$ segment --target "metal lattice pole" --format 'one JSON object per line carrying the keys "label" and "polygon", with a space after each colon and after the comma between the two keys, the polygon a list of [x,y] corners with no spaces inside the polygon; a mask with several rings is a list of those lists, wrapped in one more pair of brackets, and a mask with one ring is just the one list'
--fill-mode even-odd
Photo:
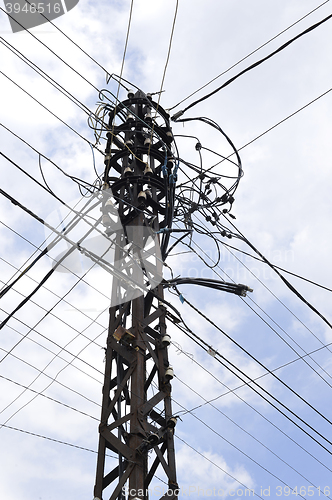
{"label": "metal lattice pole", "polygon": [[[106,150],[102,212],[107,234],[114,249],[114,263],[123,278],[118,276],[113,278],[108,336],[107,341],[102,405],[96,478],[94,493],[96,499],[104,500],[127,499],[136,498],[147,500],[149,487],[158,467],[164,470],[168,490],[162,498],[175,499],[178,494],[175,465],[174,432],[176,421],[172,414],[170,381],[174,375],[168,361],[169,338],[166,332],[166,309],[163,302],[162,261],[166,254],[169,234],[164,228],[170,228],[172,223],[172,191],[167,180],[173,166],[172,153],[170,147],[173,138],[167,113],[148,96],[139,91],[135,94],[130,91],[127,100],[109,110],[108,140]],[[118,456],[118,465],[110,470],[107,450]]]}

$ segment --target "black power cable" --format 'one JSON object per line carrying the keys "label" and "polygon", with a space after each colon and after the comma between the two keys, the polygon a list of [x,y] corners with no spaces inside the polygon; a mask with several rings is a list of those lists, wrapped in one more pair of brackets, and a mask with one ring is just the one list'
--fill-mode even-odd
{"label": "black power cable", "polygon": [[180,101],[175,105],[168,109],[169,111],[177,107],[185,101],[197,93],[201,90],[206,87],[219,78],[230,71],[232,69],[237,66],[246,59],[274,40],[304,19],[323,6],[330,1],[326,0],[325,1],[306,14],[296,21],[261,45],[246,56],[242,58],[227,69],[221,73],[192,93]]}
{"label": "black power cable", "polygon": [[[210,319],[200,311],[183,296],[183,301],[186,303],[206,320],[222,333],[246,354],[288,389],[302,401],[331,425],[332,425],[332,422],[302,397],[262,363],[239,344]],[[332,445],[332,442],[330,441],[294,412],[276,398],[265,389],[247,375],[241,370],[219,353],[217,353],[218,357],[226,361],[231,366],[235,368],[239,372],[250,380],[250,382],[256,385],[265,393],[311,429],[318,435],[327,442]],[[211,346],[198,336],[186,325],[178,311],[172,306],[172,308],[176,311],[185,327],[196,339],[208,348],[213,350]],[[294,421],[290,419],[293,423],[309,436],[329,453],[332,454],[332,452],[330,451]],[[249,384],[247,385],[285,416],[288,418],[282,411],[267,399]],[[174,285],[174,288],[180,297],[181,294]],[[230,370],[225,364],[218,360],[225,367]],[[240,379],[245,382],[242,378],[233,372]]]}
{"label": "black power cable", "polygon": [[265,263],[275,272],[290,290],[316,314],[332,329],[332,324],[328,321],[326,317],[317,310],[311,303],[306,300],[303,296],[279,271],[252,243],[248,240],[226,216],[224,213],[220,212],[238,233],[238,235],[234,234],[236,236],[247,244],[263,261]]}
{"label": "black power cable", "polygon": [[283,50],[288,46],[301,37],[315,29],[327,21],[332,18],[332,14],[322,20],[314,24],[282,45],[277,49],[265,57],[256,62],[249,66],[233,77],[228,80],[218,88],[208,94],[197,100],[192,103],[183,110],[176,113],[172,116],[172,120],[176,121],[189,109],[220,91],[241,76],[264,62]]}
{"label": "black power cable", "polygon": [[[253,391],[299,429],[332,456],[332,452],[319,441],[290,417],[287,414],[251,385],[251,383],[255,383],[254,379],[252,379],[241,370],[219,353],[213,350],[213,348],[197,335],[188,327],[182,319],[181,320],[185,328],[183,328],[171,318],[169,317],[173,324],[190,338],[200,347],[207,352],[210,350],[216,352],[217,357],[213,358],[234,375]],[[304,420],[300,418],[297,414],[284,405],[267,391],[256,383],[256,384],[273,399],[277,401],[282,406],[315,432],[326,441],[329,441]],[[244,377],[248,378],[250,382],[248,382],[232,369],[232,365],[237,372],[243,373]]]}
{"label": "black power cable", "polygon": [[197,285],[215,289],[219,291],[224,291],[238,295],[242,296],[246,296],[246,292],[248,291],[252,292],[252,289],[245,285],[241,284],[229,283],[217,280],[205,278],[186,278],[176,277],[178,278],[171,279],[164,282],[163,283],[164,288],[167,288],[185,284]]}

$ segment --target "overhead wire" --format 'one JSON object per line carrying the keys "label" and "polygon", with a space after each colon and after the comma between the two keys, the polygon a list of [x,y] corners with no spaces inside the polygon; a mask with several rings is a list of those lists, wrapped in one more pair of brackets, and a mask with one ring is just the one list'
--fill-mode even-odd
{"label": "overhead wire", "polygon": [[[250,488],[240,481],[234,476],[221,467],[201,452],[196,449],[177,434],[175,434],[175,437],[182,442],[193,451],[199,455],[210,463],[215,467],[235,481],[245,488],[247,491],[251,489]],[[264,500],[257,492],[255,492],[255,496],[256,496]]]}
{"label": "overhead wire", "polygon": [[69,68],[73,71],[80,77],[89,85],[94,88],[97,92],[99,92],[98,88],[93,84],[89,78],[85,78],[81,73],[74,68],[62,58],[46,44],[35,35],[33,33],[31,30],[26,30],[23,24],[20,23],[17,18],[13,19],[15,18],[9,14],[7,11],[0,7],[0,10],[3,12],[17,23],[22,28],[31,36],[49,51]]}
{"label": "overhead wire", "polygon": [[[237,148],[238,152],[242,150],[246,147],[250,145],[263,136],[291,118],[317,101],[331,92],[332,87],[315,98],[281,120],[254,138],[244,145]],[[205,169],[206,174],[211,169],[218,165],[224,161],[223,158],[221,161],[209,168]],[[198,176],[189,180],[193,182],[199,178]],[[225,158],[228,159],[236,153],[232,153]]]}
{"label": "overhead wire", "polygon": [[[189,300],[182,296],[182,300],[192,308],[195,312],[201,316],[225,336],[232,342],[241,350],[252,359],[286,388],[290,391],[303,402],[319,415],[331,425],[332,425],[332,422],[318,410],[307,401],[278,376],[268,368],[254,356],[242,346],[223,330],[213,321],[201,311],[190,302]],[[173,287],[179,295],[181,295],[176,286]],[[264,392],[268,392],[264,388],[260,387]],[[272,398],[276,400],[276,399],[272,394]],[[287,409],[292,413],[292,410]],[[278,401],[279,404],[284,405]],[[299,417],[295,413],[295,416]],[[223,358],[220,354],[219,356]]]}
{"label": "overhead wire", "polygon": [[[170,57],[173,39],[178,10],[179,4],[179,0],[176,0],[175,10],[174,13],[171,31],[168,47],[168,50],[165,63],[161,82],[160,89],[158,93],[158,98],[156,110],[156,116],[158,111],[160,103],[161,95],[163,91],[164,81],[165,81],[166,73]],[[152,127],[151,138],[154,130],[155,122],[155,121],[153,121]],[[149,156],[152,142],[149,143],[148,152],[148,156]]]}
{"label": "overhead wire", "polygon": [[305,298],[273,265],[250,241],[240,232],[233,222],[228,219],[225,214],[221,213],[232,227],[236,230],[239,236],[254,252],[258,254],[261,259],[276,273],[289,289],[316,314],[332,329],[332,325],[323,314],[318,311],[312,304],[305,299]]}
{"label": "overhead wire", "polygon": [[[34,327],[30,327],[25,321],[18,319],[16,321],[21,324],[30,329],[39,336],[51,344],[52,344],[61,350],[57,355],[55,352],[46,347],[46,346],[27,336],[26,339],[34,343],[44,349],[48,351],[52,354],[67,362],[67,359],[61,357],[60,354],[62,351],[72,356],[73,360],[77,360],[86,365],[91,369],[95,370],[98,374],[102,375],[104,374],[100,370],[90,363],[67,349],[66,346],[62,346],[54,340],[40,332]],[[82,331],[77,330],[77,329],[65,322],[64,323],[78,333],[87,340],[89,341],[89,345],[91,342],[101,349],[104,347],[100,345],[96,342],[96,339],[92,339],[86,336],[83,332],[93,324],[97,321],[93,320],[92,319],[92,323]],[[75,369],[81,371],[85,375],[93,379],[98,382],[101,381],[74,365]],[[12,326],[9,325],[8,328],[9,328],[23,337],[25,335]],[[107,328],[103,328],[105,329],[99,334],[97,338],[107,331]],[[62,319],[55,315],[53,316],[60,321]],[[4,309],[0,308],[0,311],[5,312]],[[43,310],[47,311],[48,310],[40,306]],[[31,302],[35,305],[37,303]],[[75,337],[71,342],[77,338]],[[0,363],[3,362],[1,358]]]}
{"label": "overhead wire", "polygon": [[[98,454],[98,451],[94,450],[71,443],[46,436],[42,435],[15,427],[4,424],[0,424],[1,427],[4,427],[8,429],[20,432],[25,434],[44,439],[49,441],[68,446],[81,450],[86,451],[93,453]],[[118,458],[117,456],[111,455],[107,453],[106,456],[109,457],[114,458]]]}
{"label": "overhead wire", "polygon": [[[80,359],[79,356],[92,342],[91,342],[84,347],[76,354],[70,362],[66,362],[65,366],[60,369],[55,376],[53,376],[51,380],[46,387],[39,391],[28,401],[22,405],[16,410],[6,419],[4,423],[6,424],[15,416],[22,410],[28,406],[32,402],[52,385],[57,379],[61,372],[70,367],[75,359]],[[53,357],[28,386],[15,398],[4,408],[1,410],[0,414],[6,410],[22,396],[25,392],[31,388],[31,387],[42,374],[45,374],[46,369],[48,368],[59,355],[57,352]],[[65,345],[65,348],[72,342],[77,338],[77,336]],[[65,349],[62,347],[60,353]],[[100,336],[98,334],[97,338]]]}
{"label": "overhead wire", "polygon": [[[94,58],[78,44],[62,30],[55,24],[52,20],[45,16],[45,14],[41,12],[39,12],[39,16],[40,14],[49,23],[60,33],[72,43],[83,53],[98,66],[106,73],[104,74],[109,74],[109,72]],[[30,0],[25,0],[30,6],[31,2],[28,1]]]}
{"label": "overhead wire", "polygon": [[[271,294],[285,309],[291,313],[293,317],[299,321],[309,332],[317,340],[318,340],[321,345],[324,345],[323,341],[308,327],[304,324],[300,318],[293,313],[283,301],[277,297],[275,293],[270,290],[264,283],[264,282],[257,277],[245,264],[234,255],[232,251],[227,248],[227,249],[234,257],[239,262],[258,280]],[[278,325],[281,330],[290,338],[291,338],[293,342],[305,352],[305,350],[282,328]],[[276,324],[274,320],[265,312],[264,313]],[[264,259],[260,259],[261,262],[265,263]],[[321,369],[327,373],[324,369],[320,366]],[[262,310],[256,302],[255,305],[259,307]],[[331,353],[332,350],[328,349]],[[278,267],[276,266],[272,265],[275,267]],[[332,375],[327,374],[330,376]]]}
{"label": "overhead wire", "polygon": [[[192,363],[193,362],[214,379],[214,380],[227,389],[227,391],[220,395],[210,400],[209,402],[215,401],[228,394],[232,394],[276,429],[288,439],[305,452],[325,468],[331,472],[332,472],[332,469],[330,469],[322,462],[305,448],[274,423],[265,416],[258,410],[244,399],[237,393],[238,389],[245,387],[248,383],[244,383],[234,388],[230,388],[228,385],[223,382],[215,375],[201,364],[194,358],[190,357],[186,352],[182,351],[183,354],[191,359]],[[175,327],[184,333],[185,333],[185,327],[182,327],[179,323],[175,323],[171,320]],[[191,408],[190,412],[200,408],[206,404],[206,403]],[[265,377],[268,373],[266,373],[254,378],[256,380]],[[204,351],[208,353],[208,349],[204,346],[200,346]],[[277,370],[282,367],[278,367],[273,371]]]}
{"label": "overhead wire", "polygon": [[[55,166],[60,172],[73,181],[78,184],[81,184],[85,189],[88,185],[95,190],[94,186],[80,179],[67,173],[53,161],[45,155],[39,151],[21,137],[8,128],[4,124],[0,123],[0,127],[1,126],[10,133],[30,148],[37,154],[45,159]],[[7,157],[7,156],[0,152],[0,154],[22,172],[29,177],[41,187],[54,197],[64,205],[67,206],[65,202],[52,192],[51,192],[44,186],[32,176],[26,172],[23,168],[18,166],[15,162]]]}
{"label": "overhead wire", "polygon": [[[121,65],[120,74],[115,101],[114,116],[113,122],[112,123],[111,136],[111,140],[110,151],[112,148],[112,143],[113,141],[115,124],[116,112],[119,100],[118,98],[119,96],[121,81],[123,72],[127,49],[131,24],[134,1],[135,0],[131,0],[129,16],[125,42]],[[108,164],[109,166],[110,159],[108,160]]]}
{"label": "overhead wire", "polygon": [[261,45],[244,57],[224,71],[196,90],[180,101],[175,105],[168,109],[171,110],[178,106],[191,97],[206,87],[225,74],[255,53],[259,51],[260,49],[264,47],[294,26],[307,17],[329,2],[329,0],[325,0],[325,1],[316,7],[286,28],[281,31],[276,35],[271,38],[266,42]]}
{"label": "overhead wire", "polygon": [[[61,382],[59,380],[55,380],[55,383],[66,389],[71,392],[81,397],[91,403],[99,407],[100,409],[100,403],[98,403],[89,398],[85,395]],[[30,367],[39,372],[41,372],[41,370],[34,365],[30,363],[24,359],[17,356],[13,353],[8,354],[15,359]],[[52,380],[54,378],[53,377],[47,374],[48,373],[43,373],[44,376]],[[0,350],[6,353],[10,352],[0,346]]]}
{"label": "overhead wire", "polygon": [[[227,359],[206,342],[200,337],[192,331],[184,321],[181,315],[173,305],[164,300],[163,302],[172,307],[173,310],[176,311],[181,321],[185,326],[184,333],[202,348],[202,345],[213,352],[216,352],[216,357],[214,357],[219,363],[248,386],[252,390],[275,409],[309,437],[326,451],[332,455],[332,452],[305,429],[290,417],[282,410],[267,398],[270,397],[291,414],[312,430],[326,442],[332,445],[332,442],[309,424],[286,405],[264,388],[256,382],[233,363]],[[296,395],[307,405],[317,413],[321,415],[323,419],[330,423],[328,419],[302,397],[296,393],[293,389],[289,388]],[[263,367],[266,371],[270,373],[284,385],[288,385],[284,382],[261,363],[257,360],[258,364]],[[257,389],[253,386],[256,386],[264,392],[268,397],[265,396]],[[203,313],[199,312],[205,319],[207,318]],[[243,380],[242,375],[250,381]],[[208,319],[208,321],[214,325],[213,321]],[[184,301],[189,302],[184,297],[183,296]],[[241,350],[247,351],[241,346]],[[217,325],[216,329],[221,330]],[[237,344],[235,340],[231,339],[236,344]],[[237,370],[235,373],[233,369]],[[192,307],[196,310],[195,306]]]}
{"label": "overhead wire", "polygon": [[[208,230],[204,224],[202,225],[204,225],[206,229],[203,229],[203,230],[204,235],[205,233],[209,235],[209,236],[213,238],[215,242],[218,249],[219,255],[217,262],[212,266],[210,266],[204,261],[206,265],[208,265],[212,269],[216,266],[218,266],[219,258],[220,258],[219,245],[216,240],[220,241],[219,240],[215,235],[214,237],[214,233]],[[222,226],[220,227],[221,231],[221,235],[222,233],[224,237],[226,234],[225,229],[224,231],[225,226]],[[225,217],[224,210],[222,213],[219,207],[216,207],[217,211],[222,215]],[[208,218],[205,214],[206,221],[207,220],[211,220],[211,217]],[[218,221],[217,221],[213,223],[215,224],[213,225],[219,225]],[[198,230],[197,225],[196,223],[195,227],[196,231]],[[314,334],[313,335],[321,342],[319,338]],[[185,173],[189,180],[191,180],[189,176]],[[236,234],[233,234],[233,236],[236,236]],[[314,362],[317,364],[317,363],[315,360]],[[253,299],[249,299],[252,300],[254,303]],[[267,288],[265,284],[264,286]],[[289,308],[287,308],[290,312]],[[292,313],[295,317],[294,313]],[[274,323],[277,323],[274,321],[273,319]],[[282,303],[279,299],[278,300]],[[274,329],[271,330],[275,331]],[[310,329],[307,330],[311,331]],[[321,377],[320,373],[319,376]],[[215,213],[212,214],[215,215]],[[303,324],[302,321],[301,323]],[[219,274],[218,276],[220,276]],[[276,331],[275,333],[277,333]],[[311,333],[313,333],[312,331]],[[311,366],[310,364],[309,366]],[[323,380],[325,380],[324,378]],[[207,233],[206,232],[207,230]],[[256,313],[257,315],[257,312]]]}
{"label": "overhead wire", "polygon": [[0,43],[9,50],[16,56],[20,59],[28,66],[32,69],[40,76],[43,78],[72,102],[76,105],[83,111],[89,115],[90,115],[91,111],[88,107],[67,90],[47,73],[15,47],[2,37],[0,35]]}
{"label": "overhead wire", "polygon": [[[27,332],[23,334],[21,338],[10,350],[6,352],[5,356],[0,360],[1,364],[8,355],[12,354],[13,350],[24,340],[27,338],[32,331],[35,331],[35,329],[61,301],[61,298],[56,304],[52,306],[50,310],[47,310],[43,316],[33,327],[29,328]],[[82,335],[84,331],[88,329],[91,326],[89,325],[81,332],[80,332],[63,347],[60,346],[60,352],[55,354],[53,358],[49,361],[43,370],[39,371],[39,373],[34,380],[30,383],[29,387],[41,376],[50,365],[58,356],[62,352],[78,337]],[[79,351],[78,355],[73,355],[73,359],[65,365],[51,381],[47,387],[43,391],[51,385],[56,379],[59,374],[67,367],[72,364],[73,360],[78,358],[79,354],[91,344],[92,340],[89,339],[89,343]],[[23,408],[37,397],[36,395],[32,400],[27,403],[9,417],[5,422],[6,423]],[[25,390],[0,412],[1,413],[14,403],[20,397],[24,394]],[[76,282],[69,290],[64,296],[68,295],[77,284]],[[98,334],[96,338],[98,338],[103,332]]]}
{"label": "overhead wire", "polygon": [[[332,470],[325,463],[320,460],[297,441],[290,436],[284,431],[274,423],[265,416],[263,414],[247,401],[237,394],[237,390],[248,385],[248,383],[244,381],[242,384],[232,389],[219,379],[212,373],[199,363],[193,358],[183,351],[182,352],[188,357],[196,364],[206,372],[223,387],[227,388],[227,392],[212,399],[212,402],[230,393],[231,393],[245,404],[261,417],[275,428],[287,438],[291,441],[303,451],[325,468],[331,472]],[[186,326],[182,326],[178,322],[174,322],[172,318],[168,318],[174,325],[177,328],[194,341],[201,348],[208,353],[210,348],[213,352],[217,352],[210,346],[208,347],[201,345],[195,337],[192,338],[187,334],[193,331]],[[267,372],[254,379],[257,380],[267,375]],[[200,405],[190,409],[193,411],[199,408],[204,405]]]}
{"label": "overhead wire", "polygon": [[[70,242],[71,246],[64,255],[63,255],[56,262],[50,271],[45,275],[32,292],[24,298],[22,302],[1,322],[0,326],[0,330],[4,327],[11,317],[15,315],[31,298],[44,284],[54,273],[57,267],[59,267],[66,258],[75,250],[80,247],[80,243],[91,233],[95,226],[92,226],[88,231],[84,237],[79,239],[78,243]],[[8,199],[13,203],[21,208],[30,215],[37,220],[42,223],[47,227],[50,225],[44,221],[38,216],[25,207],[7,193],[0,188],[0,194],[4,195]],[[67,242],[68,239],[62,231],[60,232],[55,229],[56,228],[51,228],[58,236],[62,236]],[[81,281],[83,277],[79,277],[79,281]]]}
{"label": "overhead wire", "polygon": [[[216,263],[210,266],[192,247],[192,244],[188,245],[189,244],[182,242],[187,246],[193,251],[197,254],[200,259],[217,274],[220,279],[225,280],[213,269],[217,266],[220,270],[221,269],[218,264],[220,257],[219,245],[216,243],[218,249],[219,256]],[[278,327],[282,331],[297,345],[305,352],[306,352],[291,336],[266,313],[256,303],[251,297],[250,300],[266,314],[269,319],[273,321]],[[291,346],[288,343],[284,338],[279,335],[277,331],[258,314],[255,310],[250,307],[248,303],[244,301],[246,305],[252,309],[263,321],[265,323],[282,339],[298,356],[300,354]],[[264,284],[263,284],[272,295],[285,307],[295,318],[300,319],[285,306],[282,301],[276,297],[274,293],[270,291],[268,287]],[[330,385],[322,375],[316,370],[303,358],[304,362],[321,378],[329,385]],[[323,371],[330,377],[332,376],[320,365],[315,360],[311,358],[314,363]],[[200,250],[205,255],[210,258],[202,248],[192,239],[192,243],[197,246]],[[315,337],[322,344],[322,342],[309,328],[304,325]],[[212,238],[216,241],[216,239],[219,241],[217,237]],[[197,229],[197,225],[195,225],[196,231]],[[304,323],[300,320],[299,320],[302,324]],[[207,229],[203,222],[204,227]],[[213,236],[212,232],[210,236]],[[221,213],[219,209],[219,213]]]}
{"label": "overhead wire", "polygon": [[305,35],[317,28],[332,18],[332,14],[331,14],[320,21],[312,25],[291,39],[263,58],[241,71],[239,73],[228,80],[223,84],[213,91],[204,96],[190,104],[183,110],[180,111],[173,115],[172,120],[177,121],[180,116],[181,116],[188,110],[207,99],[221,90],[237,79],[244,74],[253,69],[272,57],[280,52],[286,48],[295,41]]}
{"label": "overhead wire", "polygon": [[[91,146],[91,142],[81,134],[64,120],[57,115],[57,114],[50,110],[47,106],[42,103],[25,89],[7,75],[2,71],[0,69],[0,74],[1,74],[5,77],[12,83],[15,85],[27,95],[59,121],[86,142]],[[92,145],[93,147],[103,154],[103,152],[99,150],[98,146]]]}
{"label": "overhead wire", "polygon": [[[241,261],[239,261],[278,301],[318,340],[323,346],[324,344],[320,338],[299,319],[271,290]],[[255,304],[275,325],[303,351],[306,353],[305,349],[297,342],[265,311],[249,296],[249,300]],[[299,356],[299,354],[275,329],[258,314],[256,310],[251,307],[245,300],[244,302],[268,327],[287,345]],[[303,359],[307,365],[325,382],[330,385],[323,376],[308,363]],[[325,373],[330,377],[332,376],[315,360],[309,356],[316,365]],[[214,266],[210,268],[222,279],[219,274],[215,272]],[[220,269],[220,265],[216,266]],[[192,251],[196,252],[193,248]],[[330,349],[327,347],[328,351]],[[183,244],[187,245],[186,243]]]}
{"label": "overhead wire", "polygon": [[[35,390],[30,387],[29,387],[11,379],[0,374],[0,378],[9,382],[10,382],[15,385],[41,396],[46,399],[60,405],[90,418],[94,420],[99,421],[99,418],[96,417],[76,408],[56,399],[46,395]],[[3,426],[6,427],[5,423]]]}
{"label": "overhead wire", "polygon": [[[84,311],[73,304],[69,302],[64,298],[62,297],[63,302],[72,308],[73,311],[78,312],[88,319],[95,322],[98,326],[103,327],[105,326],[97,322],[96,319],[92,318]],[[47,288],[44,284],[44,289],[48,292],[55,296],[55,297],[59,298],[61,297],[50,288]],[[18,269],[10,263],[1,257],[0,258],[1,260],[15,269],[19,270]],[[35,282],[34,283],[38,284],[39,282],[35,279],[30,276],[31,275],[26,275],[28,279],[29,279]],[[86,285],[91,286],[89,282],[85,282]]]}
{"label": "overhead wire", "polygon": [[[292,491],[293,489],[285,481],[276,475],[252,457],[245,452],[210,425],[196,415],[190,410],[187,410],[187,408],[173,398],[171,399],[180,407],[182,407],[185,412],[185,414],[189,414],[201,423],[205,427],[209,429],[213,433],[239,452],[263,470],[286,486],[290,487]],[[259,440],[255,438],[223,413],[219,409],[212,405],[216,409],[223,415],[239,428],[247,434],[252,437],[261,444],[270,452],[299,475],[313,486],[316,488],[318,487],[314,484],[293,467],[290,465],[271,450],[260,442]],[[188,388],[205,400],[205,398],[183,381],[176,377],[177,381],[178,380]],[[304,498],[306,498],[301,495],[298,495]]]}
{"label": "overhead wire", "polygon": [[[277,269],[300,279],[316,286],[325,290],[332,292],[332,289],[316,282],[309,279],[296,273],[290,271],[275,264],[273,264]],[[241,249],[228,244],[229,243],[221,242],[224,247],[230,248],[240,253],[260,262],[264,263],[264,260]]]}

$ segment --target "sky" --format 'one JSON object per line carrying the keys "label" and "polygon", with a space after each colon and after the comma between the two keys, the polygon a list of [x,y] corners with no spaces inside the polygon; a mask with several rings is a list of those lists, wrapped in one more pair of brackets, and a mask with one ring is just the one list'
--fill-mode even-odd
{"label": "sky", "polygon": [[[246,243],[237,239],[220,238],[234,249],[221,245],[221,260],[213,270],[203,263],[216,258],[216,247],[212,239],[194,233],[192,245],[196,253],[179,244],[167,260],[175,276],[205,277],[245,284],[254,290],[246,298],[189,285],[178,287],[185,298],[204,314],[205,318],[167,291],[166,298],[179,310],[187,325],[216,351],[258,382],[284,406],[267,396],[275,408],[218,362],[218,357],[207,353],[171,323],[167,329],[173,340],[168,354],[175,373],[172,385],[173,411],[179,416],[175,440],[178,483],[183,497],[243,498],[253,489],[256,498],[332,497],[331,437],[332,329],[285,285],[272,269],[240,251],[255,254]],[[235,194],[231,223],[272,263],[298,276],[283,273],[295,289],[331,323],[331,233],[330,228],[332,172],[331,165],[331,19],[185,113],[184,118],[205,116],[217,122],[240,151],[244,175]],[[79,280],[71,273],[55,273],[28,303],[0,330],[0,399],[1,467],[0,498],[6,500],[92,500],[93,496],[111,278],[96,266]],[[77,6],[58,19],[25,32],[12,33],[7,15],[1,10],[0,23],[1,189],[45,221],[60,213],[60,203],[25,173],[44,185],[40,169],[53,192],[72,206],[85,203],[71,175],[92,184],[103,170],[103,155],[89,146],[95,142],[85,109],[96,111],[100,89],[118,90],[113,80],[108,85],[106,72],[120,75],[131,4],[130,0],[80,0]],[[222,73],[219,78],[174,109],[178,112],[331,13],[331,1],[297,0],[179,0],[170,53],[160,103],[167,110]],[[176,0],[134,0],[122,76],[146,92],[158,92],[161,88],[176,7]],[[0,195],[0,289],[12,281],[41,250],[49,234],[45,226]],[[0,316],[2,321],[51,269],[52,260],[45,256],[0,301]],[[218,133],[200,122],[172,123],[174,134],[196,136],[204,146],[225,156],[230,148]],[[18,57],[21,53],[85,106],[82,110]],[[196,140],[177,138],[181,157],[197,164]],[[158,499],[165,484],[157,470],[150,497]],[[277,375],[283,383],[267,372],[266,367]],[[209,165],[212,155],[202,158]],[[280,410],[296,421],[297,427]],[[121,89],[119,100],[127,98]]]}

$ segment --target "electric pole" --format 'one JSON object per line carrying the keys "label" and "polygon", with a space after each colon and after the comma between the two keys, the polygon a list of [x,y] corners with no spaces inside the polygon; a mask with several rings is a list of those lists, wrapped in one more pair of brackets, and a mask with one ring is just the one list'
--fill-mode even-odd
{"label": "electric pole", "polygon": [[[229,213],[234,200],[233,196],[242,175],[241,160],[232,142],[214,121],[204,118],[196,118],[218,130],[230,145],[238,162],[230,161],[237,171],[235,176],[226,175],[224,179],[231,179],[231,188],[226,188],[221,176],[180,159],[170,125],[170,115],[148,94],[128,90],[128,99],[117,104],[103,106],[103,115],[110,114],[107,128],[103,123],[99,136],[106,127],[107,133],[102,198],[102,218],[109,247],[113,250],[114,266],[108,335],[107,340],[96,480],[94,491],[95,500],[124,500],[148,500],[149,488],[159,466],[164,472],[166,486],[161,500],[175,500],[179,493],[176,475],[174,441],[174,432],[177,419],[172,413],[171,384],[173,369],[169,364],[167,348],[171,341],[166,329],[166,317],[174,323],[183,321],[176,309],[164,299],[164,288],[172,287],[177,291],[177,285],[193,284],[245,296],[251,289],[246,286],[205,278],[173,278],[163,281],[163,267],[168,253],[193,230],[192,214],[201,209],[206,220],[220,231],[221,236],[233,237],[219,223],[220,206],[228,204],[230,208],[223,209],[222,213]],[[181,184],[180,194],[176,196],[175,190],[179,160],[194,171],[194,179]],[[168,251],[171,232],[184,232]],[[108,456],[117,457],[118,465],[110,467]],[[171,227],[174,220],[180,221],[183,229]],[[197,142],[195,148],[201,158],[201,143]],[[177,312],[176,317],[169,311],[172,307]],[[193,117],[176,121],[192,121]],[[199,185],[195,186],[195,174]],[[214,197],[208,197],[214,190]]]}
{"label": "electric pole", "polygon": [[[106,233],[114,247],[114,264],[122,276],[113,277],[109,325],[107,341],[96,478],[94,492],[95,500],[109,500],[135,498],[147,500],[149,486],[158,467],[163,469],[167,479],[166,493],[162,498],[175,499],[178,494],[175,464],[174,431],[176,420],[172,413],[170,381],[173,377],[173,368],[169,365],[167,348],[171,340],[166,331],[166,310],[163,300],[162,269],[169,239],[173,215],[174,187],[171,182],[174,171],[173,155],[170,147],[173,140],[168,114],[149,96],[140,91],[136,92],[129,91],[127,100],[108,108],[109,118],[105,156],[104,184],[102,205],[103,223],[106,228]],[[118,456],[118,466],[110,468],[107,453]]]}

